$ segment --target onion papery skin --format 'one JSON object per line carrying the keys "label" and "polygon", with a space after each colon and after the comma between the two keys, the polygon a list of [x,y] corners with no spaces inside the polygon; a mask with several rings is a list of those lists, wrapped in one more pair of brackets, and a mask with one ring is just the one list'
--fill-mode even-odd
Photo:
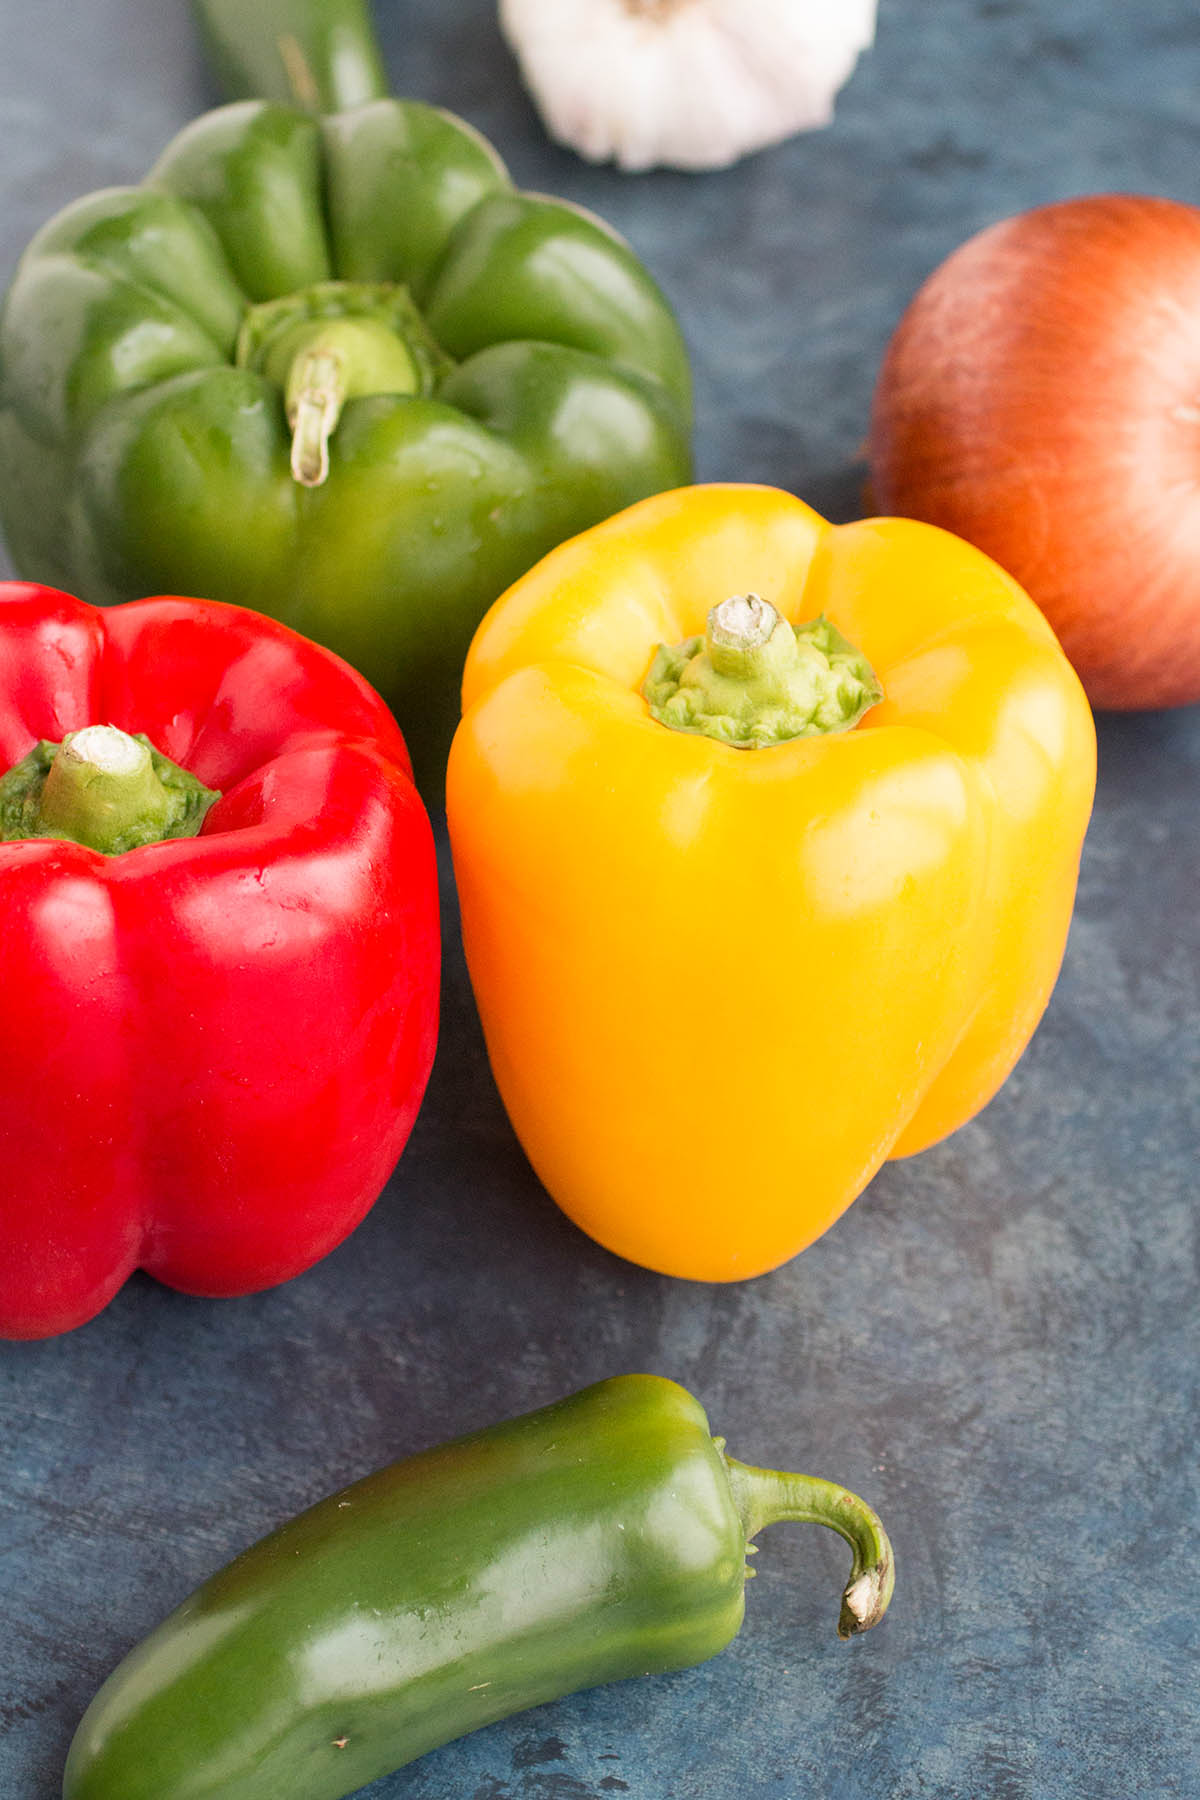
{"label": "onion papery skin", "polygon": [[872,502],[880,510],[943,526],[977,545],[1009,571],[1043,609],[1097,708],[1133,710],[1178,706],[1200,700],[1200,209],[1167,199],[1140,195],[1096,195],[1062,201],[1001,221],[969,240],[938,268],[910,303],[886,351],[874,396],[869,444]]}

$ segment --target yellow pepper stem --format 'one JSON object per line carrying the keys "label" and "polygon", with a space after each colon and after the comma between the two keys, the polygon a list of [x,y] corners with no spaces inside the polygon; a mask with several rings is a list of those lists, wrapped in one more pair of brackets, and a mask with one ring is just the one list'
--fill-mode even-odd
{"label": "yellow pepper stem", "polygon": [[707,620],[706,650],[712,669],[721,676],[743,681],[765,681],[785,677],[796,661],[796,634],[774,607],[755,593],[729,598],[711,610]]}
{"label": "yellow pepper stem", "polygon": [[705,735],[741,749],[761,748],[801,737],[849,731],[882,696],[882,689],[865,657],[823,616],[793,628],[766,600],[753,593],[729,598],[709,611],[706,634],[674,647],[660,645],[642,690],[654,718],[672,730]]}

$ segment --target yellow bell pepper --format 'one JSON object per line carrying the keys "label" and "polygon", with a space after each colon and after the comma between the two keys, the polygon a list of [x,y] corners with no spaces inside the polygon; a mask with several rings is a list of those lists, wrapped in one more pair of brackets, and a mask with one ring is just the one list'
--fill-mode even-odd
{"label": "yellow bell pepper", "polygon": [[465,668],[462,718],[450,758],[447,805],[467,960],[498,1088],[533,1168],[562,1209],[605,1247],[657,1271],[715,1282],[757,1275],[792,1257],[834,1222],[887,1158],[919,1151],[971,1118],[998,1090],[1036,1028],[1061,965],[1095,779],[1095,730],[1081,687],[1044,618],[1011,577],[964,541],[919,522],[879,518],[834,528],[796,498],[770,488],[726,485],[682,489],[641,503],[555,550],[497,601],[479,628]]}

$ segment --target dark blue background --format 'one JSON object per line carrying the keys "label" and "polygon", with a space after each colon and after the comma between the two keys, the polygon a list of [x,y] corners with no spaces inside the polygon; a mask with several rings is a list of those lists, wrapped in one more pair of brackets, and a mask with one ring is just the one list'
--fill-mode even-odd
{"label": "dark blue background", "polygon": [[[882,1629],[849,1646],[832,1633],[845,1556],[829,1534],[782,1527],[765,1540],[741,1638],[707,1667],[571,1698],[448,1747],[371,1789],[377,1800],[1065,1800],[1198,1795],[1196,1186],[1200,1119],[1200,860],[1196,829],[1200,718],[1195,711],[1100,721],[1100,786],[1065,969],[1041,1031],[998,1100],[943,1147],[886,1170],[830,1234],[789,1267],[743,1287],[709,1288],[658,1278],[610,1258],[566,1223],[529,1173],[492,1087],[462,966],[448,864],[443,864],[447,958],[444,1032],[428,1101],[394,1182],[359,1233],[323,1265],[283,1290],[236,1303],[188,1301],[137,1277],[104,1316],[66,1340],[0,1347],[0,1787],[5,1800],[53,1800],[72,1727],[105,1672],[190,1587],[284,1516],[382,1462],[625,1369],[669,1373],[698,1392],[735,1455],[827,1473],[870,1496],[891,1526],[899,1556],[897,1599]],[[868,398],[885,338],[920,279],[966,235],[996,217],[1060,196],[1115,187],[1200,200],[1200,18],[1189,0],[883,0],[877,43],[842,96],[835,125],[709,177],[595,171],[545,141],[483,0],[379,0],[380,27],[396,88],[459,109],[496,140],[519,182],[590,204],[629,236],[678,303],[699,372],[698,474],[785,484],[840,519],[858,510]],[[44,217],[85,189],[137,179],[173,132],[212,98],[183,0],[2,0],[0,279]]]}

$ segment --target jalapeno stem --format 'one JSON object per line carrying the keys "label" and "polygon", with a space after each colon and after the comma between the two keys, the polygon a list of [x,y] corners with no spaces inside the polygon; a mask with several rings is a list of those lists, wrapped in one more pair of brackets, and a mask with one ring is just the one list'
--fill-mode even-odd
{"label": "jalapeno stem", "polygon": [[784,1521],[819,1523],[837,1532],[852,1547],[853,1559],[851,1574],[843,1592],[838,1634],[845,1639],[868,1630],[882,1618],[892,1595],[894,1580],[894,1556],[886,1532],[874,1511],[858,1496],[836,1484],[818,1478],[746,1465],[724,1456],[734,1501],[748,1542],[765,1526]]}

